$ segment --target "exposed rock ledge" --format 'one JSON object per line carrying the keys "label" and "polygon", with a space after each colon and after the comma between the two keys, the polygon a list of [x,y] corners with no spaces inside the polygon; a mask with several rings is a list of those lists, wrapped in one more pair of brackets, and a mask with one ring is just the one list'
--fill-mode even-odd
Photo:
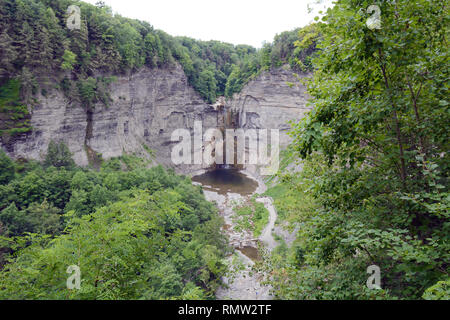
{"label": "exposed rock ledge", "polygon": [[[300,83],[299,79],[310,77],[310,74],[302,73],[295,75],[288,65],[269,71],[263,72],[257,77],[243,88],[242,92],[235,95],[229,103],[234,111],[239,112],[239,126],[246,129],[250,128],[255,129],[280,129],[280,150],[284,149],[293,139],[287,134],[291,127],[288,122],[292,120],[297,121],[303,118],[311,109],[307,104],[308,97],[306,87]],[[245,165],[245,169],[255,176],[259,176],[259,170],[258,166],[252,165]]]}
{"label": "exposed rock ledge", "polygon": [[[218,127],[219,115],[222,109],[216,106],[208,105],[189,84],[180,65],[172,69],[154,69],[144,68],[130,76],[119,76],[116,82],[111,85],[111,95],[113,102],[108,108],[100,104],[96,105],[93,113],[88,115],[85,108],[72,104],[66,99],[61,91],[54,90],[46,96],[38,96],[39,106],[32,111],[31,123],[33,132],[16,140],[7,146],[2,144],[2,148],[13,158],[28,158],[40,160],[44,157],[50,140],[64,141],[73,153],[76,163],[83,166],[88,164],[87,150],[102,155],[103,159],[119,156],[125,153],[136,153],[142,156],[148,155],[145,145],[154,150],[156,162],[173,168],[170,156],[173,144],[170,140],[172,132],[176,129],[183,128],[193,131],[194,121],[202,121],[204,128]],[[281,144],[286,145],[290,140],[286,133],[288,121],[301,119],[307,111],[305,88],[299,84],[289,68],[283,67],[262,74],[245,86],[242,92],[226,103],[226,109],[230,108],[238,112],[240,121],[239,126],[243,128],[256,128],[279,129],[283,131],[281,135]],[[190,166],[182,165],[175,168],[178,172],[187,174],[202,169],[202,166]],[[296,83],[291,89],[287,82]],[[220,104],[225,104],[221,99]]]}

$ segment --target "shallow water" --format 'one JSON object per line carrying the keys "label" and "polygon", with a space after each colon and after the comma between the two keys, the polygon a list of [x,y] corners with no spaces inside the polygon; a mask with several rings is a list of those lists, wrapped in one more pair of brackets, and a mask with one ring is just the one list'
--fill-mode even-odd
{"label": "shallow water", "polygon": [[[219,287],[215,294],[218,300],[271,300],[270,287],[261,283],[262,275],[252,269],[255,262],[263,260],[256,245],[253,233],[248,230],[235,231],[235,222],[233,218],[235,214],[233,209],[235,206],[247,202],[255,192],[259,193],[264,192],[264,184],[255,180],[238,170],[230,169],[217,169],[192,178],[193,183],[202,185],[206,199],[216,204],[219,210],[219,214],[223,217],[225,222],[222,228],[223,232],[229,237],[229,242],[235,249],[240,262],[235,265],[234,262],[235,253],[227,258],[231,266],[231,269],[237,272],[232,276],[227,275],[222,279],[226,285]],[[242,243],[246,245],[241,247]]]}
{"label": "shallow water", "polygon": [[253,261],[255,262],[261,260],[261,258],[259,254],[258,249],[254,247],[247,246],[242,248],[237,248],[237,250],[238,250]]}
{"label": "shallow water", "polygon": [[209,171],[204,174],[197,176],[193,177],[192,181],[202,184],[203,188],[207,190],[216,192],[222,195],[226,195],[229,193],[233,193],[238,194],[243,196],[247,196],[253,194],[258,187],[258,183],[252,179],[249,178],[237,170],[231,169],[218,169]]}

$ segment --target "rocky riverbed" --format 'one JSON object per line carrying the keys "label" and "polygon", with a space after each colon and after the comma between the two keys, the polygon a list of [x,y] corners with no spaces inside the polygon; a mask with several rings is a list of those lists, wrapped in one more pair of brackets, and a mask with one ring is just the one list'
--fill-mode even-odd
{"label": "rocky riverbed", "polygon": [[[263,203],[266,208],[269,212],[269,222],[262,232],[260,237],[255,239],[252,232],[247,230],[236,231],[233,208],[238,205],[246,202],[255,194],[263,194],[266,190],[266,186],[262,180],[257,180],[246,171],[238,173],[244,176],[236,190],[227,184],[224,191],[224,186],[218,182],[210,180],[210,175],[205,177],[205,179],[194,179],[195,183],[202,184],[206,199],[216,204],[219,210],[219,214],[224,218],[225,224],[223,230],[228,237],[230,245],[235,248],[234,252],[228,259],[231,271],[229,275],[223,279],[225,285],[217,290],[216,295],[217,299],[222,300],[270,300],[273,298],[270,292],[272,287],[261,284],[264,276],[253,269],[255,262],[260,258],[258,252],[258,244],[261,249],[271,251],[278,245],[272,234],[277,217],[277,213],[271,199],[267,197],[257,198],[256,201]],[[240,193],[233,192],[238,190]],[[245,179],[251,180],[251,183]]]}

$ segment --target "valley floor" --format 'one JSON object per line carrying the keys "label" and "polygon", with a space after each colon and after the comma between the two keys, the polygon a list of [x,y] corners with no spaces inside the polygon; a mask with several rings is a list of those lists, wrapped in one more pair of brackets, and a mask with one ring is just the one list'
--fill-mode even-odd
{"label": "valley floor", "polygon": [[[265,197],[257,198],[256,201],[264,204],[269,213],[269,222],[265,227],[259,237],[255,239],[252,232],[248,230],[235,231],[236,222],[233,218],[234,214],[233,208],[238,205],[250,200],[253,194],[244,196],[236,193],[228,193],[224,195],[212,190],[204,190],[205,196],[208,201],[215,202],[219,210],[220,215],[225,219],[225,226],[224,230],[229,238],[230,243],[235,249],[233,254],[227,258],[232,270],[229,275],[223,278],[225,286],[219,288],[216,293],[217,300],[272,300],[271,287],[263,284],[264,275],[254,270],[255,261],[258,257],[257,250],[266,250],[270,253],[278,244],[272,235],[277,217],[277,213],[271,198]],[[261,194],[267,189],[263,181],[259,180],[257,189],[254,194]],[[246,174],[248,178],[255,179],[248,174]]]}

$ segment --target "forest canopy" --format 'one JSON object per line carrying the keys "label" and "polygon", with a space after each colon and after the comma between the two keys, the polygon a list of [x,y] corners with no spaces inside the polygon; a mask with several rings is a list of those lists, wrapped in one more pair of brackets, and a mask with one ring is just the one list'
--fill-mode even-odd
{"label": "forest canopy", "polygon": [[[305,59],[312,51],[312,47],[302,50],[294,48],[293,41],[303,39],[298,30],[279,34],[273,44],[266,44],[261,51],[247,45],[234,45],[217,41],[200,41],[185,37],[172,37],[163,31],[155,29],[147,22],[126,18],[112,13],[112,9],[99,0],[96,6],[79,1],[65,0],[1,0],[0,8],[0,86],[10,79],[20,79],[24,103],[28,102],[36,91],[43,75],[60,75],[61,87],[73,97],[77,98],[84,103],[90,102],[78,83],[82,83],[101,74],[107,76],[133,72],[144,66],[152,68],[171,68],[176,63],[181,64],[191,84],[207,102],[213,103],[218,96],[226,95],[230,97],[241,90],[243,85],[264,68],[278,67],[287,62],[296,67],[295,58]],[[74,4],[81,8],[80,29],[71,30],[66,26],[68,7]],[[90,86],[102,94],[93,82]]]}
{"label": "forest canopy", "polygon": [[[227,269],[224,258],[228,250],[225,239],[220,230],[222,223],[213,204],[206,201],[199,186],[193,186],[190,179],[166,170],[159,166],[147,170],[149,164],[138,158],[127,156],[104,162],[99,172],[74,166],[67,148],[62,144],[55,143],[50,148],[44,165],[34,162],[14,162],[0,151],[0,299],[154,299],[211,299]],[[82,290],[66,290],[67,268],[73,265],[79,266],[82,273]]]}
{"label": "forest canopy", "polygon": [[[382,13],[381,29],[369,29],[365,23],[372,15],[361,8],[368,8],[374,1],[342,0],[337,2],[317,25],[322,36],[317,45],[319,53],[312,61],[315,75],[308,85],[314,107],[305,119],[296,125],[291,133],[294,140],[291,157],[304,159],[302,173],[279,174],[280,184],[267,192],[275,198],[283,220],[300,229],[292,249],[280,248],[268,265],[278,297],[284,299],[450,299],[449,263],[450,259],[449,128],[448,88],[449,70],[448,30],[449,22],[448,2],[419,0],[376,1]],[[372,265],[380,267],[381,290],[369,290],[364,284],[368,277],[367,268]]]}

